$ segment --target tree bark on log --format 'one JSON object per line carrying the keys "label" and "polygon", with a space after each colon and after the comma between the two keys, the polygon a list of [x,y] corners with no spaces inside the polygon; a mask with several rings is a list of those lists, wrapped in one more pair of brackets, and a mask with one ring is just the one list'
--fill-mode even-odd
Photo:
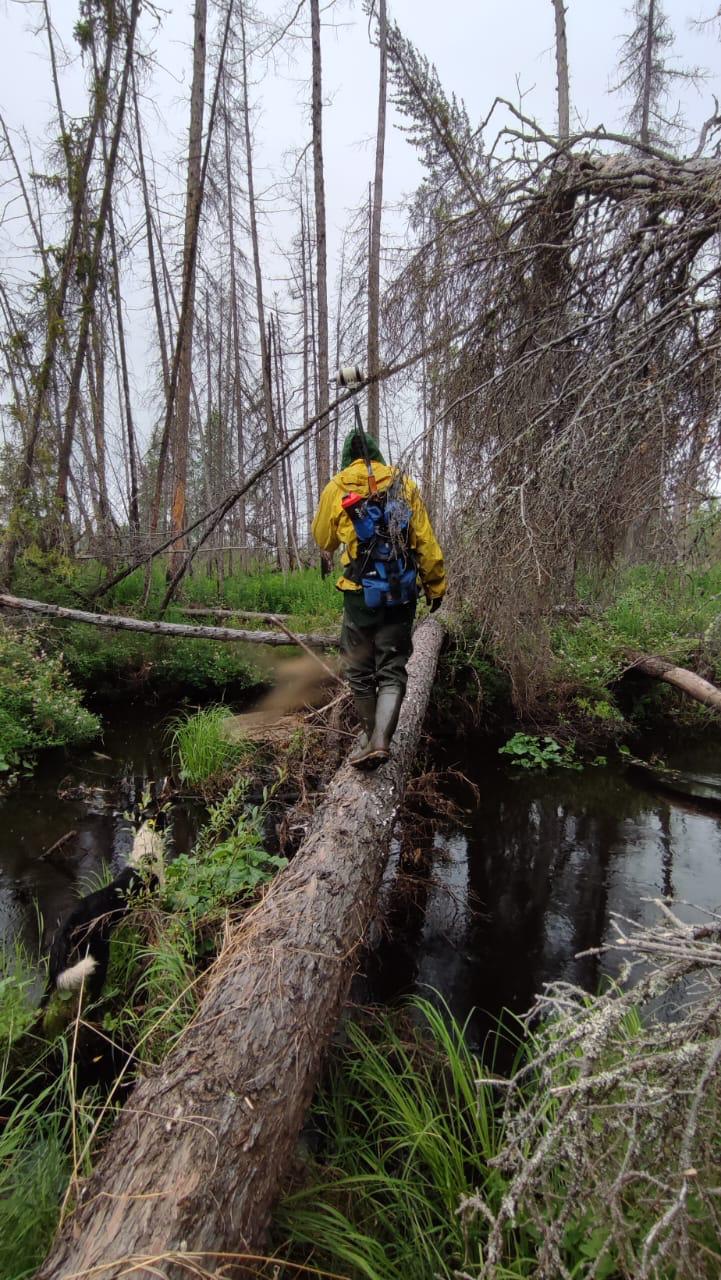
{"label": "tree bark on log", "polygon": [[[19,598],[3,593],[0,597],[0,609],[33,612],[46,616],[116,630],[122,630],[166,636],[229,642],[255,643],[276,646],[299,645],[303,647],[326,649],[338,647],[340,640],[339,636],[312,634],[295,635],[287,630],[272,632],[256,630],[245,630],[227,627],[199,626],[133,618],[121,615],[97,614],[24,598]],[[283,627],[279,620],[277,626]],[[264,615],[269,618],[276,615]]]}
{"label": "tree bark on log", "polygon": [[696,700],[720,713],[721,711],[721,689],[710,682],[685,668],[681,668],[660,657],[644,655],[633,660],[633,667],[649,676],[665,681]]}
{"label": "tree bark on log", "polygon": [[[216,608],[210,607],[197,607],[193,606],[185,607],[178,604],[176,605],[186,616],[211,617],[230,617],[241,618],[245,620],[268,620],[269,614],[262,612],[221,607]],[[282,613],[275,613],[273,617],[286,621],[290,615]]]}
{"label": "tree bark on log", "polygon": [[226,1276],[243,1271],[242,1258],[262,1248],[278,1183],[294,1148],[328,1042],[346,995],[356,954],[370,918],[403,790],[417,747],[444,632],[434,618],[417,627],[409,670],[409,683],[389,762],[375,774],[363,774],[344,763],[329,785],[299,852],[237,929],[216,965],[196,1018],[157,1073],[139,1083],[122,1112],[99,1163],[37,1276],[42,1280],[94,1275],[107,1280],[130,1273],[183,1277],[198,1263],[211,1269],[216,1258]]}

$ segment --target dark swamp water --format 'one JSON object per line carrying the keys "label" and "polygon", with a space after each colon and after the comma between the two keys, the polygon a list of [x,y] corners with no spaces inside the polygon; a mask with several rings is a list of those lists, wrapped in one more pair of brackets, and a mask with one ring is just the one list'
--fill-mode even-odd
{"label": "dark swamp water", "polygon": [[[381,935],[365,956],[354,998],[391,1004],[406,995],[438,993],[461,1022],[470,1017],[469,1037],[478,1046],[504,1008],[522,1014],[545,982],[563,979],[594,990],[604,975],[616,973],[614,956],[579,957],[579,953],[611,939],[613,912],[635,920],[653,918],[656,910],[647,899],[669,897],[707,909],[721,904],[721,813],[650,787],[620,766],[526,774],[514,770],[488,749],[458,746],[456,763],[479,786],[480,798],[461,825],[435,834],[431,859],[408,875],[398,875],[398,851],[392,857],[384,883]],[[117,702],[106,708],[104,740],[84,751],[51,753],[42,760],[36,774],[0,800],[0,942],[21,938],[29,947],[48,946],[55,924],[74,904],[83,886],[92,886],[104,860],[119,869],[132,839],[125,813],[149,781],[161,779],[170,770],[167,727],[173,708]],[[721,748],[708,740],[694,747],[665,753],[671,764],[721,782]],[[172,846],[177,852],[189,848],[202,815],[196,805],[181,802],[172,809]],[[50,859],[43,855],[68,832],[74,833]]]}
{"label": "dark swamp water", "polygon": [[[0,798],[0,943],[8,944],[18,937],[31,952],[48,948],[56,924],[75,904],[80,893],[96,888],[104,862],[117,873],[125,862],[132,842],[132,827],[127,815],[150,782],[158,783],[171,771],[168,725],[178,708],[131,700],[118,700],[95,708],[102,715],[104,735],[86,749],[50,751],[43,756],[34,775]],[[191,847],[202,813],[192,800],[181,800],[171,808],[170,847],[179,853]]]}
{"label": "dark swamp water", "polygon": [[[641,922],[659,918],[653,899],[674,898],[680,916],[692,921],[721,904],[721,812],[639,782],[636,775],[622,766],[542,773],[514,770],[486,750],[473,753],[475,765],[459,754],[457,762],[480,788],[480,799],[461,828],[435,835],[432,867],[399,875],[397,853],[384,882],[386,933],[366,962],[364,987],[373,998],[389,1003],[405,995],[431,996],[438,992],[458,1020],[468,1023],[468,1039],[479,1048],[504,1011],[522,1014],[545,983],[562,979],[595,991],[605,976],[617,976],[621,964],[616,954],[581,956],[613,939],[613,915]],[[721,783],[721,750],[718,743],[709,742],[664,753],[672,766]]]}

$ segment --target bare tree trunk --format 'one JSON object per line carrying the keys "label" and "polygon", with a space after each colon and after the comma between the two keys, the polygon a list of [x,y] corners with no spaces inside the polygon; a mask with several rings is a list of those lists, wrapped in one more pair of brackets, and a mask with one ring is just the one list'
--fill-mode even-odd
{"label": "bare tree trunk", "polygon": [[318,353],[319,411],[322,415],[317,434],[317,472],[319,493],[330,477],[329,426],[327,414],[329,399],[329,367],[327,277],[326,221],[322,140],[322,92],[319,0],[310,0],[311,17],[312,71],[312,122],[317,268],[318,326]]}
{"label": "bare tree trunk", "polygon": [[[379,367],[380,281],[380,262],[384,155],[386,120],[387,74],[387,17],[386,0],[379,0],[378,31],[380,62],[376,146],[369,252],[368,287],[368,324],[367,367],[369,373],[376,372]],[[379,439],[379,420],[380,386],[376,381],[369,386],[367,403],[368,431],[375,439]]]}
{"label": "bare tree trunk", "polygon": [[566,13],[564,0],[552,0],[555,17],[555,36],[557,83],[558,115],[558,134],[559,142],[566,142],[570,134],[570,123],[569,80],[566,26]]}
{"label": "bare tree trunk", "polygon": [[96,473],[99,498],[100,534],[104,541],[109,532],[111,518],[107,482],[105,423],[105,387],[106,375],[104,318],[100,309],[95,309],[92,315],[91,326],[91,343],[87,358],[88,364],[88,383],[90,391],[94,445],[94,468]]}
{"label": "bare tree trunk", "polygon": [[[244,425],[242,399],[242,373],[240,339],[240,301],[237,279],[235,232],[235,203],[233,183],[229,114],[224,84],[224,135],[228,213],[231,323],[231,333],[233,356],[233,402],[235,421],[239,481],[243,478],[245,463]],[[244,544],[247,538],[245,501],[241,500],[238,505],[239,543]]]}
{"label": "bare tree trunk", "polygon": [[126,435],[128,468],[130,481],[128,499],[129,524],[133,533],[138,534],[140,529],[137,453],[131,398],[121,294],[117,243],[111,206],[109,211],[108,224],[111,250],[114,287],[116,322],[122,384],[122,394]]}
{"label": "bare tree trunk", "polygon": [[399,803],[416,751],[444,632],[432,618],[416,629],[407,689],[389,763],[374,775],[363,775],[346,764],[337,772],[314,816],[308,835],[288,868],[279,874],[262,902],[236,930],[213,975],[197,1015],[161,1068],[136,1086],[75,1213],[65,1224],[36,1280],[62,1280],[102,1271],[104,1280],[114,1280],[129,1271],[161,1270],[169,1280],[186,1276],[188,1264],[210,1271],[221,1256],[224,1267],[262,1249],[278,1184],[290,1160],[327,1046],[343,1004],[359,947],[372,914]]}
{"label": "bare tree trunk", "polygon": [[[282,343],[282,333],[280,316],[276,314],[275,318],[271,315],[274,355],[274,364],[278,410],[279,441],[285,445],[287,439],[287,401]],[[292,551],[297,567],[300,567],[298,547],[296,502],[293,481],[291,460],[286,456],[281,461],[286,512],[287,532],[289,555]]]}
{"label": "bare tree trunk", "polygon": [[[309,395],[310,391],[309,376],[309,291],[306,264],[306,226],[302,190],[300,203],[301,225],[301,262],[302,282],[303,328],[302,372],[303,380],[303,420],[307,422],[309,415]],[[306,496],[306,530],[305,539],[307,548],[312,546],[312,536],[311,529],[314,511],[314,500],[312,474],[310,459],[310,439],[306,436],[303,443],[303,461]]]}
{"label": "bare tree trunk", "polygon": [[[342,243],[338,290],[338,297],[336,321],[336,368],[340,368],[345,362],[341,348],[343,329],[343,314],[345,283],[346,257],[346,243],[345,235]],[[333,435],[332,460],[333,474],[339,470],[339,448],[340,414],[340,407],[336,405],[333,416]]]}
{"label": "bare tree trunk", "polygon": [[155,251],[153,221],[149,195],[142,136],[142,128],[138,103],[134,66],[131,72],[131,79],[136,133],[138,168],[142,194],[145,224],[145,231],[151,287],[163,376],[163,386],[167,397],[170,378],[168,355],[168,347],[159,288]]}
{"label": "bare tree trunk", "polygon": [[646,29],[646,39],[644,51],[644,76],[642,98],[642,110],[640,130],[640,143],[647,147],[649,143],[650,110],[651,105],[655,15],[655,0],[648,0],[648,9]]}
{"label": "bare tree trunk", "polygon": [[[179,354],[173,442],[173,493],[171,511],[171,532],[179,536],[185,524],[188,454],[189,447],[196,256],[194,249],[197,240],[202,201],[201,167],[205,84],[207,5],[206,0],[195,0],[194,17],[193,66],[189,134],[183,260],[183,291],[185,323],[179,336]],[[174,545],[170,560],[171,573],[177,571],[185,543],[180,537]]]}
{"label": "bare tree trunk", "polygon": [[679,689],[690,697],[721,713],[721,689],[697,674],[657,656],[644,655],[633,659],[633,667],[647,675],[661,680]]}
{"label": "bare tree trunk", "polygon": [[94,226],[94,235],[83,298],[80,327],[70,381],[65,424],[58,461],[56,496],[60,515],[64,514],[67,504],[67,487],[82,373],[85,361],[91,319],[100,271],[102,248],[110,204],[118,153],[123,127],[127,89],[134,51],[135,35],[141,0],[132,0],[122,75],[112,139],[106,164],[101,200]]}
{"label": "bare tree trunk", "polygon": [[[266,424],[267,451],[269,456],[273,453],[276,438],[272,390],[270,356],[267,342],[255,192],[248,92],[248,64],[244,5],[240,2],[243,74],[243,107],[246,154],[246,166],[250,224],[256,291],[256,297],[262,373],[263,401]],[[288,572],[290,566],[282,529],[282,507],[278,469],[274,466],[270,472],[273,514],[276,532],[276,543],[281,571]]]}

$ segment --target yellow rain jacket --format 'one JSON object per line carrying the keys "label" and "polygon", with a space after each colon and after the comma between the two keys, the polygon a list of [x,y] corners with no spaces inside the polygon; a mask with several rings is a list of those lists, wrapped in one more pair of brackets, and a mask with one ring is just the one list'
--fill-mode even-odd
{"label": "yellow rain jacket", "polygon": [[[342,544],[341,565],[347,565],[358,554],[358,543],[352,521],[341,505],[341,500],[352,491],[366,497],[369,492],[367,468],[364,459],[358,459],[334,476],[324,488],[312,526],[312,534],[321,550],[332,553]],[[412,512],[409,545],[414,552],[423,589],[429,599],[441,598],[446,590],[446,578],[442,551],[436,539],[424,504],[417,486],[411,478],[404,475],[402,479],[403,495]],[[388,488],[396,474],[395,469],[385,464],[373,461],[371,465],[380,492]],[[335,584],[340,590],[357,592],[363,589],[342,575]]]}

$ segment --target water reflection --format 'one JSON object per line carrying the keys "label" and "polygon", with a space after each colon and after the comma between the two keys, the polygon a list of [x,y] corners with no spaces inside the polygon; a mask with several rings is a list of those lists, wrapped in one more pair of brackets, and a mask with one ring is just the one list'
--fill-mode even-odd
{"label": "water reflection", "polygon": [[[133,836],[127,812],[151,779],[158,780],[168,772],[170,764],[165,724],[168,712],[146,704],[114,704],[105,722],[104,740],[95,748],[46,753],[35,776],[0,799],[0,944],[19,938],[33,953],[39,943],[46,949],[59,920],[72,908],[85,885],[95,887],[103,863],[109,863],[116,872],[125,861]],[[198,820],[192,809],[175,808],[173,812],[173,846],[179,851],[190,846]]]}
{"label": "water reflection", "polygon": [[469,1029],[472,1039],[480,1043],[503,1009],[523,1013],[545,981],[564,979],[594,990],[604,974],[613,975],[619,970],[615,958],[579,955],[610,939],[612,912],[635,920],[655,918],[651,899],[669,895],[701,906],[714,907],[721,901],[721,818],[641,787],[622,769],[588,769],[583,772],[515,775],[492,760],[483,762],[480,802],[462,831],[436,837],[432,873],[407,896],[395,860],[385,881],[386,907],[390,935],[368,958],[366,973],[369,997],[388,1000],[413,992],[439,991],[461,1021],[474,1011]]}

